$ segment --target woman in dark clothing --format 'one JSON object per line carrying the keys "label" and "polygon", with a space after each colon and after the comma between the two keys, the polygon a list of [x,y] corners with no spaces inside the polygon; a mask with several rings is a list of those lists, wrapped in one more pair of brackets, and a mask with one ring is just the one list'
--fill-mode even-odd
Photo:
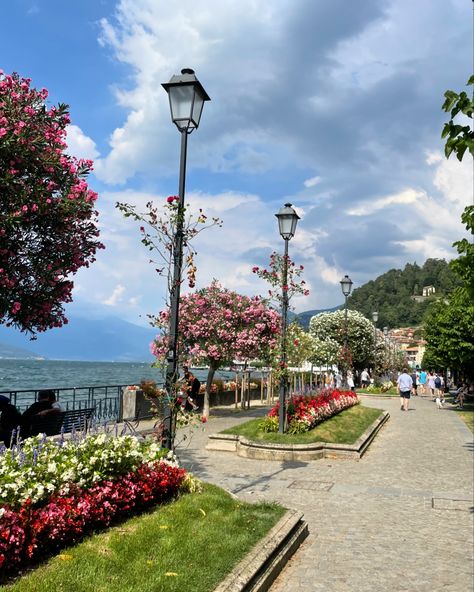
{"label": "woman in dark clothing", "polygon": [[12,434],[15,429],[17,432],[22,420],[22,417],[20,413],[7,397],[0,395],[0,443],[3,442],[5,446],[10,447],[12,439]]}

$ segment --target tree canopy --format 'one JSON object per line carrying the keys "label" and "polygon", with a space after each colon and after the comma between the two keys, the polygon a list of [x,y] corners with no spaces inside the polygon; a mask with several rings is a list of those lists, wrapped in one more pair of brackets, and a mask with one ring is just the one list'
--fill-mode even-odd
{"label": "tree canopy", "polygon": [[[184,296],[180,300],[179,333],[179,347],[180,357],[184,361],[209,365],[209,369],[204,406],[204,416],[209,414],[209,393],[215,371],[221,366],[231,364],[234,360],[247,361],[256,358],[269,359],[271,350],[276,347],[280,330],[281,316],[258,297],[250,297],[241,295],[222,287],[215,279],[210,286]],[[169,348],[169,339],[166,333],[157,338],[152,345],[152,353],[161,361],[165,359]],[[166,330],[168,324],[169,310],[160,312],[159,323]]]}
{"label": "tree canopy", "polygon": [[0,322],[32,334],[66,323],[63,305],[72,300],[73,282],[68,278],[82,267],[88,267],[95,259],[96,250],[104,246],[99,242],[94,203],[98,195],[89,189],[85,179],[92,168],[92,161],[79,160],[66,153],[66,127],[70,121],[67,105],[62,104],[48,108],[45,103],[49,91],[30,88],[31,81],[16,74],[4,75],[0,72]]}

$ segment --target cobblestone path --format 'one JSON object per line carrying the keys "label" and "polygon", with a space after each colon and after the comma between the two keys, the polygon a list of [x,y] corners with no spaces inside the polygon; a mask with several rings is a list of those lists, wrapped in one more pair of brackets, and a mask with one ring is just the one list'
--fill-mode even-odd
{"label": "cobblestone path", "polygon": [[236,414],[228,413],[210,420],[205,431],[197,431],[177,449],[183,465],[203,479],[231,491],[245,501],[276,500],[286,507],[303,511],[311,533],[271,587],[271,592],[375,592],[473,592],[473,518],[474,445],[472,434],[456,415],[448,409],[438,410],[432,401],[418,397],[412,399],[412,411],[400,412],[399,399],[366,399],[362,400],[365,405],[388,410],[391,417],[360,461],[326,459],[307,462],[269,462],[239,458],[232,454],[205,450],[207,435],[264,413],[263,408]]}

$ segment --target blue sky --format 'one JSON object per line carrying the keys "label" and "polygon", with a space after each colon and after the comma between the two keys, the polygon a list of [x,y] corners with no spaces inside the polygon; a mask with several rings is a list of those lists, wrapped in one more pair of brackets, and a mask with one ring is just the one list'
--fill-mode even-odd
{"label": "blue sky", "polygon": [[443,159],[440,134],[446,115],[440,110],[445,89],[461,90],[472,72],[472,3],[468,0],[272,0],[185,0],[177,1],[148,0],[14,0],[2,7],[2,36],[0,40],[0,69],[32,78],[34,86],[49,88],[51,102],[68,102],[73,122],[68,135],[69,150],[77,156],[92,157],[96,164],[89,183],[99,194],[100,227],[106,248],[92,267],[77,274],[71,313],[99,316],[112,315],[143,324],[147,313],[155,313],[163,307],[165,282],[153,272],[135,226],[115,211],[116,200],[142,205],[151,198],[159,202],[178,191],[179,135],[170,120],[167,96],[160,84],[185,67],[193,68],[212,100],[205,105],[200,128],[189,137],[187,193],[188,203],[224,220],[222,229],[213,228],[197,238],[198,288],[207,285],[215,276],[227,287],[248,294],[263,293],[266,288],[250,270],[255,265],[265,265],[272,250],[282,248],[274,215],[287,200],[294,204],[301,217],[296,236],[290,243],[290,255],[304,267],[311,294],[294,302],[297,311],[336,306],[343,300],[338,280],[349,273],[356,287],[407,261],[421,264],[429,257],[453,258],[452,242],[464,233],[459,217],[465,205],[472,202],[472,162]]}

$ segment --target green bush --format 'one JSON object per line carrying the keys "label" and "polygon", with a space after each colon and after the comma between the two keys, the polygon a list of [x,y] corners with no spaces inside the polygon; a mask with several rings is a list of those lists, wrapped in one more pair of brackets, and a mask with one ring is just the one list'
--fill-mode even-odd
{"label": "green bush", "polygon": [[261,420],[258,425],[259,429],[265,432],[278,432],[279,426],[279,418],[275,416],[271,417],[267,416]]}

